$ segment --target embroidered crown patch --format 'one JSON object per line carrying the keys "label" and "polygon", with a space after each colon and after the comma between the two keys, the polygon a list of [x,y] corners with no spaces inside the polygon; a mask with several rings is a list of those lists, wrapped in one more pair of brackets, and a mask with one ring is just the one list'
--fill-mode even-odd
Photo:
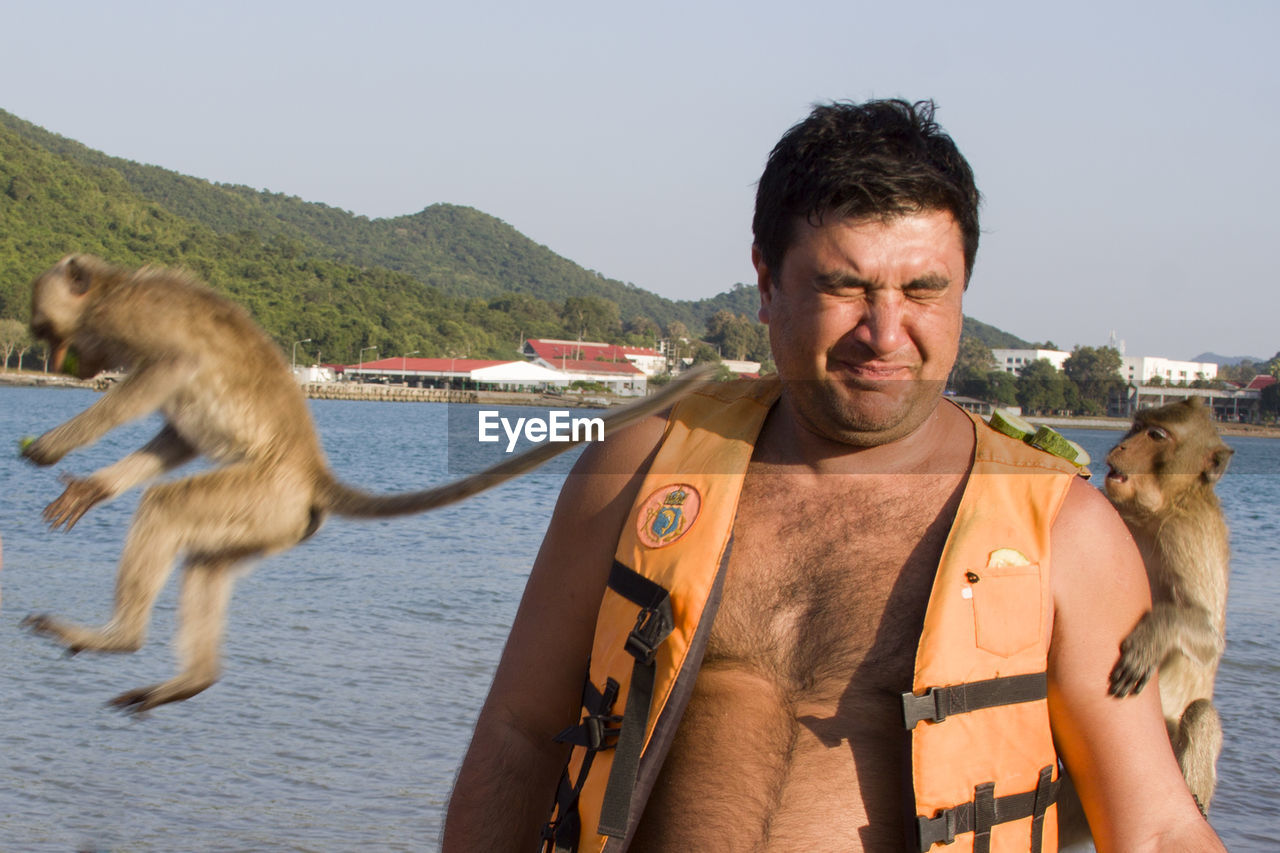
{"label": "embroidered crown patch", "polygon": [[701,504],[701,495],[692,485],[678,483],[664,486],[650,494],[641,507],[637,520],[637,534],[641,543],[649,547],[657,548],[672,544],[688,532],[698,517]]}

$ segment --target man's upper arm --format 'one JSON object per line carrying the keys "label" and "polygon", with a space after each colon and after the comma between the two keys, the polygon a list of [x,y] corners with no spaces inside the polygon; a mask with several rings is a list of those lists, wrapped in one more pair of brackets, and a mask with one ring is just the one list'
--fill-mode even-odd
{"label": "man's upper arm", "polygon": [[1054,621],[1049,667],[1049,706],[1055,741],[1083,802],[1099,850],[1182,849],[1169,846],[1176,839],[1186,839],[1189,849],[1221,849],[1205,823],[1183,781],[1171,749],[1154,680],[1141,694],[1120,699],[1108,695],[1108,677],[1118,658],[1120,643],[1151,605],[1148,583],[1139,553],[1122,521],[1098,490],[1077,479],[1072,487],[1052,533]]}
{"label": "man's upper arm", "polygon": [[605,589],[618,537],[666,420],[653,417],[617,435],[618,440],[589,446],[565,483],[527,585],[485,708],[507,715],[509,723],[519,728],[555,733],[576,719],[598,609]]}
{"label": "man's upper arm", "polygon": [[552,740],[555,734],[578,720],[597,613],[606,586],[619,534],[665,426],[665,418],[654,417],[633,425],[600,444],[589,445],[565,483],[531,574],[450,802],[443,842],[444,850],[533,849],[539,827],[547,816],[569,748]]}

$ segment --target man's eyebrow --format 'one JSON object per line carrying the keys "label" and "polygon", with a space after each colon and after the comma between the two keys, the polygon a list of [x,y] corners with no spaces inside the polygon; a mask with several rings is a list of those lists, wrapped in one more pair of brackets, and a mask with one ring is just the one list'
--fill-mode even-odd
{"label": "man's eyebrow", "polygon": [[[824,289],[864,289],[877,287],[874,282],[848,272],[839,271],[819,273],[815,276],[815,284]],[[948,277],[939,273],[926,273],[906,283],[902,289],[917,291],[943,291],[950,287],[952,283]]]}
{"label": "man's eyebrow", "polygon": [[815,284],[824,289],[852,289],[873,287],[874,283],[851,273],[843,271],[834,271],[823,273],[818,273],[815,277]]}
{"label": "man's eyebrow", "polygon": [[941,291],[945,290],[951,286],[951,282],[949,278],[938,273],[928,273],[910,281],[904,286],[904,290],[914,290]]}

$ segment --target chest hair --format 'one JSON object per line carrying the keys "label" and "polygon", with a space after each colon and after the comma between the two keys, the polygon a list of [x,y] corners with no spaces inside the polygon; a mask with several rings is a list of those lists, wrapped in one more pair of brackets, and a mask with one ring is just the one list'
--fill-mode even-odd
{"label": "chest hair", "polygon": [[934,574],[961,495],[963,478],[956,475],[794,475],[754,463],[745,484],[734,529],[734,544],[719,612],[714,624],[707,654],[708,664],[753,668],[796,696],[845,690],[855,670],[865,688],[899,690],[910,681],[916,644]]}

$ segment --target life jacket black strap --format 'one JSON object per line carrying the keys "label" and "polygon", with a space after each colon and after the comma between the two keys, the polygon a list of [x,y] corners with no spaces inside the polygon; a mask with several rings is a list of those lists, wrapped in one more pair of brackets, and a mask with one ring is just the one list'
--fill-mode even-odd
{"label": "life jacket black strap", "polygon": [[948,716],[980,709],[1039,700],[1047,697],[1047,672],[1001,677],[958,685],[930,688],[921,696],[909,691],[901,694],[905,729],[912,730],[921,721],[940,722]]}
{"label": "life jacket black strap", "polygon": [[576,853],[580,836],[580,818],[577,806],[578,789],[571,783],[567,768],[562,773],[557,792],[555,819],[544,824],[541,830],[542,850],[546,853]]}
{"label": "life jacket black strap", "polygon": [[985,783],[975,787],[973,806],[975,838],[973,848],[974,853],[990,853],[990,842],[991,830],[996,821],[996,809],[994,791],[994,783]]}
{"label": "life jacket black strap", "polygon": [[584,681],[582,705],[586,712],[579,724],[566,728],[555,736],[554,741],[584,747],[588,751],[583,759],[576,784],[570,779],[567,766],[563,773],[558,786],[553,818],[542,827],[542,838],[544,849],[560,853],[573,853],[577,850],[581,823],[578,807],[578,800],[597,751],[613,747],[612,739],[619,731],[616,725],[622,718],[611,713],[621,685],[614,679],[608,678],[603,691],[596,689],[588,676]]}
{"label": "life jacket black strap", "polygon": [[608,678],[604,692],[597,690],[588,677],[584,684],[582,707],[586,712],[580,722],[563,730],[554,737],[554,741],[583,747],[592,752],[612,747],[619,730],[618,725],[623,717],[611,713],[620,685],[616,680]]}
{"label": "life jacket black strap", "polygon": [[1044,767],[1040,772],[1033,809],[1033,815],[1031,849],[1032,853],[1039,853],[1043,846],[1043,833],[1044,817],[1048,807],[1056,799],[1057,787],[1052,779],[1053,767]]}
{"label": "life jacket black strap", "polygon": [[598,832],[611,837],[626,838],[630,811],[651,703],[656,671],[655,652],[675,628],[669,594],[665,588],[615,560],[610,575],[608,587],[640,607],[635,626],[625,642],[626,650],[635,658],[625,707],[609,777],[603,799]]}
{"label": "life jacket black strap", "polygon": [[1032,817],[1032,852],[1039,853],[1042,844],[1043,816],[1049,805],[1056,801],[1061,781],[1051,781],[1053,769],[1051,765],[1041,770],[1037,788],[1032,791],[1000,797],[994,796],[994,783],[985,783],[976,787],[974,800],[951,808],[940,810],[931,818],[920,816],[916,818],[918,849],[921,853],[927,853],[935,843],[952,844],[956,836],[968,832],[975,832],[974,853],[985,853],[989,850],[991,829],[995,825]]}

